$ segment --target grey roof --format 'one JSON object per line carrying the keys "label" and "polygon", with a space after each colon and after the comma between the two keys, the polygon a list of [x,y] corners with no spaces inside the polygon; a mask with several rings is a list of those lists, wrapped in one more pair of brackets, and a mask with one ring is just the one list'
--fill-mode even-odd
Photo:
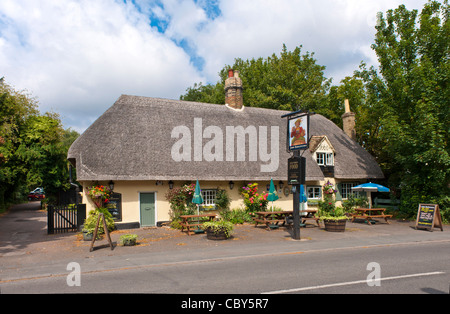
{"label": "grey roof", "polygon": [[[286,151],[286,120],[280,117],[287,112],[267,109],[246,107],[240,112],[221,105],[144,97],[123,95],[71,145],[68,154],[68,159],[76,164],[78,181],[125,180],[228,180],[244,181],[287,180],[287,159],[291,156]],[[383,174],[374,158],[333,123],[321,115],[316,114],[311,117],[310,135],[326,135],[336,150],[335,161],[335,177],[341,179],[357,179],[382,178]],[[271,161],[261,161],[259,153],[256,161],[249,161],[250,157],[248,152],[249,140],[246,140],[246,148],[245,161],[237,161],[237,150],[242,148],[235,149],[233,161],[226,161],[226,126],[254,126],[258,131],[260,126],[267,126],[269,153],[271,128],[279,126],[279,165],[275,172],[261,172],[261,166]],[[179,125],[189,127],[192,142],[194,142],[194,118],[201,118],[203,132],[207,126],[218,126],[223,132],[223,161],[198,161],[194,160],[194,143],[192,146],[191,161],[175,161],[171,156],[172,147],[180,139],[171,137],[172,130]],[[306,150],[303,154],[307,161],[307,182],[324,179],[321,169],[311,157],[310,151]],[[203,138],[202,145],[209,142],[210,138]]]}

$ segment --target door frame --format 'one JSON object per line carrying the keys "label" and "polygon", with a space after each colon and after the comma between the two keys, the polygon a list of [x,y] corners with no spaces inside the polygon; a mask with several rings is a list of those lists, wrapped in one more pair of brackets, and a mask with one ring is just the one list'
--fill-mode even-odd
{"label": "door frame", "polygon": [[[139,197],[139,208],[138,206],[139,212],[139,223],[141,227],[147,227],[142,225],[141,205],[141,194],[150,194],[150,193],[154,194],[154,205],[155,209],[154,218],[155,223],[154,226],[157,226],[157,220],[158,214],[157,216],[158,211],[157,206],[157,192],[155,191],[138,191]],[[149,227],[151,226],[147,226]]]}

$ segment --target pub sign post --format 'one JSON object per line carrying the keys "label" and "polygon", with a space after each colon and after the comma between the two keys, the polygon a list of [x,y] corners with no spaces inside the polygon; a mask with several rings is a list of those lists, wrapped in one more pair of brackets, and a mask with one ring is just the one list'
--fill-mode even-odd
{"label": "pub sign post", "polygon": [[293,234],[292,236],[294,240],[300,240],[300,185],[305,184],[306,172],[306,159],[300,155],[300,151],[309,148],[309,127],[310,117],[309,112],[297,111],[282,116],[282,118],[287,117],[287,139],[286,143],[287,151],[293,153],[292,157],[288,159],[288,184],[292,185],[293,197]]}

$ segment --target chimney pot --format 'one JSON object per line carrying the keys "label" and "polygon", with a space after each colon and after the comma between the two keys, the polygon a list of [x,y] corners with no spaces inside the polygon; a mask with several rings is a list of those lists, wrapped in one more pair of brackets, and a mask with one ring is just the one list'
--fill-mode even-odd
{"label": "chimney pot", "polygon": [[243,89],[242,80],[239,76],[239,72],[229,68],[228,73],[228,77],[225,81],[225,103],[230,107],[234,109],[243,109],[243,96],[242,91]]}

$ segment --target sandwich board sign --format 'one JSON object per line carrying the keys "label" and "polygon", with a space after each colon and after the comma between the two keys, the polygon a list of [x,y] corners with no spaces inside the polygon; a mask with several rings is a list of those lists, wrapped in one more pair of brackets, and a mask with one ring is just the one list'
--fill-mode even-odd
{"label": "sandwich board sign", "polygon": [[439,210],[439,206],[436,204],[419,204],[416,222],[416,229],[426,229],[429,231],[433,231],[433,228],[440,228],[443,232],[443,227],[442,218]]}

